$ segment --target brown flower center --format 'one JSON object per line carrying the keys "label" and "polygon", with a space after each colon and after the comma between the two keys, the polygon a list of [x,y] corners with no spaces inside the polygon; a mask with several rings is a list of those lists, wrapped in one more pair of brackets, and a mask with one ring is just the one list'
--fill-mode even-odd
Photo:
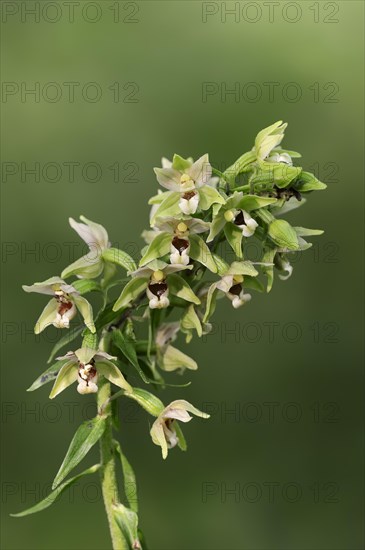
{"label": "brown flower center", "polygon": [[230,288],[229,293],[231,294],[239,296],[242,290],[242,285],[239,283],[234,285]]}
{"label": "brown flower center", "polygon": [[185,239],[182,239],[178,237],[174,237],[172,241],[172,245],[178,250],[180,255],[181,255],[183,251],[187,249],[189,246],[189,241]]}
{"label": "brown flower center", "polygon": [[152,294],[153,294],[159,298],[167,291],[168,287],[166,283],[164,282],[159,282],[155,283],[150,283],[148,287]]}

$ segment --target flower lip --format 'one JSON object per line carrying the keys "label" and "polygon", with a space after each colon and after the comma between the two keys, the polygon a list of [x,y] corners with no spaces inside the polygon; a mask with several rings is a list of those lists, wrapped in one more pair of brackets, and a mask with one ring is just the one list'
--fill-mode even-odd
{"label": "flower lip", "polygon": [[177,237],[174,237],[172,241],[172,245],[178,250],[180,255],[184,252],[184,250],[188,249],[190,244],[188,240],[180,238],[176,236]]}
{"label": "flower lip", "polygon": [[242,284],[240,283],[236,283],[229,289],[229,293],[235,295],[235,296],[239,296],[242,290]]}
{"label": "flower lip", "polygon": [[150,283],[148,287],[151,293],[159,298],[163,295],[165,294],[168,289],[167,283],[163,282],[152,282],[154,283]]}
{"label": "flower lip", "polygon": [[244,216],[242,210],[240,210],[238,214],[236,216],[233,221],[234,224],[238,226],[243,225],[247,225],[245,221]]}

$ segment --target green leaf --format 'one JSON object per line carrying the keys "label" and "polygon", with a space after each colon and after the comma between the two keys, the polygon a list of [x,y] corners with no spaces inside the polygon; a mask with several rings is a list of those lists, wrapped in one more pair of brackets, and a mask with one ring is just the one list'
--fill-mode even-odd
{"label": "green leaf", "polygon": [[241,229],[232,223],[227,223],[224,228],[224,232],[227,240],[233,250],[238,258],[243,258],[242,246],[242,242],[243,236]]}
{"label": "green leaf", "polygon": [[98,314],[95,321],[95,325],[97,329],[98,330],[103,329],[102,328],[116,320],[120,315],[119,311],[113,311],[114,303],[111,302],[106,305],[105,308],[98,312]]}
{"label": "green leaf", "polygon": [[67,488],[83,477],[87,475],[92,474],[98,471],[101,465],[97,464],[85,470],[79,474],[68,480],[60,485],[43,500],[32,507],[27,509],[22,512],[15,514],[9,514],[13,517],[22,517],[39,512],[44,510],[53,504]]}
{"label": "green leaf", "polygon": [[150,222],[152,227],[153,226],[157,218],[162,217],[177,216],[181,214],[179,206],[180,194],[179,192],[170,192],[164,199],[156,211],[153,217]]}
{"label": "green leaf", "polygon": [[139,539],[138,530],[138,516],[135,511],[134,511],[120,503],[113,506],[113,515],[116,522],[124,537],[128,543],[128,548],[131,550],[136,549],[140,550],[142,547]]}
{"label": "green leaf", "polygon": [[178,444],[179,448],[183,451],[186,451],[187,449],[187,445],[186,440],[183,434],[180,424],[177,422],[174,423],[174,427],[178,440]]}
{"label": "green leaf", "polygon": [[98,338],[96,333],[92,333],[87,327],[83,332],[83,336],[82,347],[85,347],[90,348],[94,350],[97,350],[98,344]]}
{"label": "green leaf", "polygon": [[54,381],[58,374],[60,370],[67,360],[63,361],[58,361],[52,365],[37,378],[33,383],[26,391],[33,391],[46,384],[49,382]]}
{"label": "green leaf", "polygon": [[149,278],[143,278],[135,277],[129,281],[123,289],[119,297],[115,303],[113,307],[113,311],[117,311],[122,308],[124,308],[131,304],[147,287],[148,285]]}
{"label": "green leaf", "polygon": [[267,279],[267,287],[266,289],[267,293],[271,291],[273,285],[274,277],[274,258],[276,253],[276,249],[270,248],[265,251],[261,261],[270,265],[262,266],[262,270],[265,275],[266,275]]}
{"label": "green leaf", "polygon": [[103,251],[102,256],[104,260],[120,266],[128,271],[134,271],[137,267],[133,259],[130,255],[123,251],[119,249],[115,248],[107,248]]}
{"label": "green leaf", "polygon": [[301,192],[306,192],[318,190],[323,190],[327,188],[327,185],[322,182],[316,178],[313,174],[305,171],[302,171],[298,180],[294,183],[294,187]]}
{"label": "green leaf", "polygon": [[124,492],[130,507],[135,513],[138,513],[138,506],[137,485],[136,478],[132,467],[126,457],[123,453],[119,442],[114,441],[115,447],[116,452],[120,459],[123,473]]}
{"label": "green leaf", "polygon": [[276,219],[269,224],[268,229],[268,234],[274,243],[278,245],[279,247],[284,248],[291,250],[298,250],[299,247],[297,235],[294,229],[286,220],[280,219]]}
{"label": "green leaf", "polygon": [[215,203],[224,204],[225,200],[216,189],[208,185],[205,185],[198,190],[199,196],[200,197],[199,204],[199,208],[203,210],[207,210]]}
{"label": "green leaf", "polygon": [[98,416],[91,420],[88,420],[81,424],[77,430],[71,442],[63,462],[54,480],[52,487],[53,489],[59,485],[64,479],[81,461],[100,438],[102,436],[106,426],[105,417]]}
{"label": "green leaf", "polygon": [[188,284],[183,278],[176,274],[170,274],[167,279],[168,281],[168,287],[171,293],[189,302],[195,303],[195,304],[199,305],[200,301]]}
{"label": "green leaf", "polygon": [[213,256],[210,250],[202,238],[195,234],[194,234],[189,237],[190,247],[189,255],[192,259],[197,261],[209,269],[212,273],[217,273],[217,267],[214,260]]}
{"label": "green leaf", "polygon": [[144,382],[148,384],[150,383],[149,379],[147,378],[139,364],[134,342],[126,337],[119,329],[117,329],[112,331],[112,340],[115,345],[122,353],[129,363],[131,363],[138,373]]}
{"label": "green leaf", "polygon": [[244,210],[248,212],[268,206],[278,201],[274,198],[255,196],[257,195],[244,195],[238,204],[237,208]]}
{"label": "green leaf", "polygon": [[61,368],[58,374],[55,382],[49,396],[50,400],[54,398],[68,387],[77,380],[78,372],[76,359],[74,358],[67,361]]}
{"label": "green leaf", "polygon": [[62,348],[69,344],[77,338],[85,328],[84,326],[81,326],[76,328],[72,328],[55,344],[47,361],[47,363],[50,363]]}
{"label": "green leaf", "polygon": [[260,292],[264,292],[264,287],[260,280],[254,277],[249,276],[245,276],[244,279],[244,287],[247,288]]}
{"label": "green leaf", "polygon": [[164,256],[170,252],[170,250],[172,239],[172,235],[166,232],[162,232],[160,233],[156,233],[156,236],[150,244],[147,249],[140,261],[139,266],[142,267],[153,260],[160,258]]}
{"label": "green leaf", "polygon": [[96,281],[92,279],[78,279],[71,283],[71,285],[82,295],[83,295],[89,292],[96,291],[101,291],[101,289],[100,284]]}

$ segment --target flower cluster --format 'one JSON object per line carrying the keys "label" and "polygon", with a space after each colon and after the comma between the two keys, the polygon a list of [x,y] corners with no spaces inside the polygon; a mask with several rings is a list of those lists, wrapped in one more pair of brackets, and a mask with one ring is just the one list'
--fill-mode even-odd
{"label": "flower cluster", "polygon": [[[82,394],[96,393],[102,376],[118,387],[118,393],[134,400],[156,418],[151,430],[152,441],[161,447],[163,458],[173,446],[187,447],[178,423],[191,421],[190,412],[203,417],[208,417],[185,400],[176,400],[166,407],[155,395],[132,384],[133,376],[139,376],[144,382],[165,385],[164,373],[196,370],[198,366],[194,360],[172,344],[182,332],[190,342],[194,334],[200,337],[211,329],[210,321],[219,299],[226,297],[235,310],[251,301],[251,291],[271,291],[276,270],[283,281],[292,274],[291,255],[311,247],[304,237],[320,235],[322,231],[291,225],[283,217],[288,212],[304,204],[308,194],[326,187],[314,175],[293,164],[300,154],[281,148],[286,125],[279,121],[258,133],[252,149],[240,157],[223,173],[213,168],[206,153],[196,160],[175,154],[172,160],[162,159],[162,167],[154,169],[157,180],[162,187],[151,199],[150,227],[142,233],[145,242],[138,265],[125,251],[112,247],[104,227],[81,216],[81,224],[70,218],[70,225],[87,244],[90,252],[64,269],[61,275],[23,288],[28,292],[35,292],[52,296],[34,326],[37,334],[50,325],[67,330],[79,312],[83,321],[64,342],[65,346],[82,334],[82,347],[61,357],[33,385],[31,390],[53,380],[54,384],[50,397],[54,398],[74,382],[78,382],[77,391]],[[252,261],[247,253],[249,240],[254,240],[261,251],[260,261]],[[101,296],[101,304],[95,317],[91,303],[83,296],[91,291]],[[110,288],[121,285],[119,297],[115,300],[109,298]],[[148,325],[147,336],[135,336],[141,329],[141,320]],[[171,321],[167,318],[175,309],[179,311],[179,319]],[[117,268],[125,269],[126,277],[121,283]]]}

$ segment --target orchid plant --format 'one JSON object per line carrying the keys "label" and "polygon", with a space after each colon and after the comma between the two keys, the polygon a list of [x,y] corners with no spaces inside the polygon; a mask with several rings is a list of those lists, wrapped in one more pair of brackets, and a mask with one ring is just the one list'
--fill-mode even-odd
{"label": "orchid plant", "polygon": [[[70,219],[70,225],[89,247],[89,252],[64,269],[61,275],[22,288],[27,292],[36,292],[51,297],[34,326],[37,334],[51,325],[67,331],[54,347],[49,360],[51,364],[28,389],[32,391],[53,382],[50,398],[54,399],[76,381],[79,394],[95,393],[97,397],[97,416],[78,427],[53,483],[53,490],[47,498],[31,508],[14,515],[19,517],[41,511],[55,502],[61,493],[82,477],[99,472],[106,511],[114,550],[142,549],[145,545],[138,521],[138,506],[135,499],[122,501],[118,493],[116,466],[120,462],[125,484],[136,483],[133,470],[117,440],[116,401],[122,398],[135,400],[154,419],[150,432],[152,442],[161,449],[163,459],[167,458],[169,450],[177,446],[186,451],[186,442],[180,425],[193,419],[191,414],[205,418],[209,416],[182,398],[165,405],[147,386],[157,391],[169,385],[165,378],[171,372],[197,369],[199,365],[193,359],[171,344],[181,332],[189,343],[195,334],[198,338],[212,330],[210,321],[219,299],[227,297],[235,310],[251,301],[250,291],[270,292],[276,270],[283,281],[292,274],[291,255],[311,247],[304,237],[319,235],[323,232],[291,225],[282,216],[304,204],[310,193],[327,187],[313,175],[292,163],[301,155],[281,147],[286,125],[279,121],[258,133],[252,150],[242,155],[224,173],[212,167],[207,153],[195,161],[175,154],[172,161],[162,158],[162,168],[155,168],[156,179],[164,189],[151,198],[150,227],[142,233],[145,242],[138,264],[125,252],[111,246],[106,228],[81,216],[81,222]],[[73,477],[68,476],[98,441],[100,445],[100,462]],[[247,255],[247,241],[254,239],[261,252],[260,261],[253,262]],[[85,296],[92,292],[100,295],[100,308],[96,314]],[[119,286],[120,294],[116,301],[109,298],[110,290]],[[54,361],[61,348],[73,347]],[[133,382],[137,376],[146,387],[136,387]],[[70,324],[80,313],[81,317],[71,329]],[[121,279],[118,270],[126,271],[126,277]],[[227,262],[227,249],[231,260]]]}

